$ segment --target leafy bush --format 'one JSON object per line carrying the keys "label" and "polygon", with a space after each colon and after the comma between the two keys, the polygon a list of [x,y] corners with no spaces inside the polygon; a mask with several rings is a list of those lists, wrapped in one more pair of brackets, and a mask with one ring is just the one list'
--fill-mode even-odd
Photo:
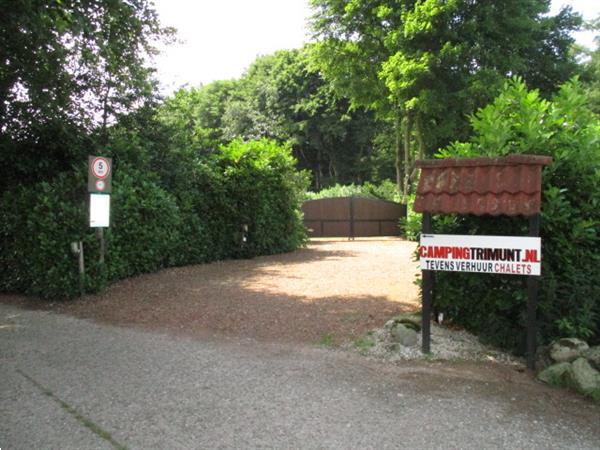
{"label": "leafy bush", "polygon": [[99,265],[99,243],[88,225],[87,169],[84,165],[71,172],[62,173],[52,180],[15,188],[2,194],[0,208],[0,290],[26,293],[46,298],[71,297],[79,294],[79,279],[77,262],[70,250],[70,242],[83,240],[86,265],[85,291],[101,290],[109,282],[170,266],[195,263],[235,257],[246,257],[294,250],[305,241],[305,232],[299,212],[299,202],[307,184],[306,176],[295,171],[290,149],[268,141],[243,143],[236,141],[203,159],[188,159],[189,175],[169,184],[170,190],[165,189],[160,173],[137,169],[125,162],[126,149],[119,155],[115,149],[117,165],[114,172],[111,205],[111,227],[105,232],[107,251],[104,266]]}
{"label": "leafy bush", "polygon": [[86,240],[84,229],[86,218],[85,195],[78,195],[72,188],[79,182],[85,187],[85,181],[80,172],[70,176],[63,174],[59,176],[52,182],[40,182],[27,187],[21,187],[3,193],[0,205],[0,235],[2,252],[0,254],[0,285],[4,291],[26,292],[44,297],[54,297],[66,293],[76,293],[78,289],[78,275],[76,262],[70,252],[70,241]]}
{"label": "leafy bush", "polygon": [[[521,80],[515,79],[508,83],[498,98],[471,118],[474,136],[470,142],[453,144],[441,152],[441,157],[499,156],[515,153],[539,154],[553,156],[553,163],[543,171],[543,182],[541,234],[543,245],[543,259],[538,308],[539,332],[542,343],[565,335],[583,338],[593,343],[600,342],[600,242],[598,234],[600,221],[600,120],[590,111],[577,79],[565,84],[551,102],[542,99],[537,91],[529,91]],[[437,272],[436,305],[454,320],[499,345],[520,351],[524,349],[525,312],[526,294],[522,277]],[[527,222],[523,217],[515,218],[455,217],[439,216],[434,229],[438,233],[527,235]]]}
{"label": "leafy bush", "polygon": [[249,142],[235,141],[221,148],[219,162],[222,167],[227,188],[227,198],[234,201],[231,217],[235,219],[232,229],[237,230],[246,225],[248,235],[241,256],[251,256],[284,252],[293,250],[305,242],[306,234],[298,208],[301,200],[301,195],[308,184],[308,174],[294,171],[295,161],[291,154],[291,149],[267,140]]}
{"label": "leafy bush", "polygon": [[422,214],[414,211],[413,207],[415,199],[415,194],[411,194],[408,196],[407,207],[407,215],[405,219],[403,219],[401,225],[405,235],[406,239],[413,241],[417,240],[420,234],[422,227]]}
{"label": "leafy bush", "polygon": [[333,186],[323,189],[317,193],[313,192],[307,192],[306,197],[310,200],[337,197],[348,197],[352,196],[359,197],[375,198],[385,200],[399,202],[400,199],[397,188],[395,183],[389,180],[385,180],[378,185],[368,182],[361,185],[349,184],[351,185],[343,185],[337,184]]}

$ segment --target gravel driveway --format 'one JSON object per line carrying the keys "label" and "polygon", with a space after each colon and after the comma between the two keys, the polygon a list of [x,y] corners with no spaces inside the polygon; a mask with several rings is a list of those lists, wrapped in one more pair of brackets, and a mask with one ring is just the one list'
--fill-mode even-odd
{"label": "gravel driveway", "polygon": [[[340,344],[383,324],[390,316],[419,307],[418,289],[414,284],[418,271],[412,256],[416,244],[396,238],[366,238],[353,241],[343,239],[313,239],[306,248],[292,253],[254,258],[250,260],[234,260],[169,269],[118,282],[100,295],[91,295],[77,300],[46,306],[54,311],[113,324],[138,325],[148,328],[175,331],[191,335],[213,335],[251,338],[265,341],[315,343],[325,340],[332,344]],[[41,304],[19,297],[0,296],[0,300],[39,308]]]}

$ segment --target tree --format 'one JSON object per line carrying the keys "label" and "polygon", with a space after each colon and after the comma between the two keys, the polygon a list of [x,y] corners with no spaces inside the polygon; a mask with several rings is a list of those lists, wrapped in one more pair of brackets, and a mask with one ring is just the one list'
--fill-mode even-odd
{"label": "tree", "polygon": [[[582,53],[588,58],[582,65],[582,70],[581,79],[586,87],[586,91],[590,106],[595,113],[600,114],[600,35],[596,34],[595,39],[596,48],[593,50],[582,49]],[[600,32],[600,16],[586,24],[587,29],[596,33]]]}
{"label": "tree", "polygon": [[183,146],[190,146],[199,151],[203,151],[218,147],[225,139],[225,126],[223,117],[229,103],[239,90],[239,82],[235,80],[226,80],[222,81],[216,81],[200,87],[188,89],[181,89],[165,100],[158,110],[161,123],[170,129],[172,141]]}
{"label": "tree", "polygon": [[580,24],[580,18],[564,8],[557,16],[548,16],[549,0],[502,0],[491,2],[464,0],[311,0],[315,11],[311,25],[318,42],[315,48],[314,61],[327,80],[331,80],[341,94],[350,97],[354,104],[371,108],[391,123],[395,131],[396,162],[398,189],[406,197],[414,174],[412,141],[416,141],[419,156],[432,155],[433,151],[454,139],[467,137],[469,129],[465,116],[491,99],[507,75],[520,74],[533,85],[548,93],[574,73],[575,64],[568,51],[573,40],[568,34]]}
{"label": "tree", "polygon": [[373,153],[372,139],[376,130],[373,115],[361,108],[351,109],[348,100],[336,94],[330,84],[325,82],[316,71],[309,67],[306,49],[280,51],[257,59],[239,81],[238,88],[230,97],[223,117],[224,137],[228,139],[241,138],[245,139],[268,138],[291,144],[301,167],[309,169],[313,174],[314,188],[319,189],[332,182],[361,182],[370,176],[369,160]]}
{"label": "tree", "polygon": [[83,147],[89,151],[93,142],[91,132],[99,132],[100,143],[106,143],[108,125],[117,117],[155,99],[155,87],[147,61],[154,52],[153,43],[168,36],[170,31],[160,27],[156,13],[148,0],[52,0],[21,0],[15,1],[1,0],[0,5],[3,13],[0,19],[0,141],[5,159],[2,182],[7,183],[42,177],[68,168]]}

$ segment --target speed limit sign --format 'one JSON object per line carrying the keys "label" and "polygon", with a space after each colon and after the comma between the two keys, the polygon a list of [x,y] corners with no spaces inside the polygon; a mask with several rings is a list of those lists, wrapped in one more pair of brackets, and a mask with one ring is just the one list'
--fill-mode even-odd
{"label": "speed limit sign", "polygon": [[110,173],[110,164],[107,158],[101,157],[96,157],[93,161],[91,167],[92,172],[95,177],[101,179],[105,179]]}
{"label": "speed limit sign", "polygon": [[107,193],[111,193],[112,164],[112,159],[107,157],[99,156],[89,156],[88,187],[88,192]]}

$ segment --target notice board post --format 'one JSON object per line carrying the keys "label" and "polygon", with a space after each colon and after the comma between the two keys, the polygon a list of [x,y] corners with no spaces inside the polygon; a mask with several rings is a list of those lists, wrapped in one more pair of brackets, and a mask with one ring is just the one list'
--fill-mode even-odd
{"label": "notice board post", "polygon": [[[459,271],[527,276],[527,365],[529,369],[535,369],[536,333],[536,308],[541,266],[540,212],[541,208],[541,179],[543,167],[553,162],[550,157],[531,155],[511,155],[506,157],[429,160],[416,161],[421,172],[414,205],[414,211],[423,213],[423,224],[419,252],[421,264],[423,288],[422,309],[422,352],[430,353],[430,326],[434,280],[434,271]],[[529,236],[478,236],[438,235],[432,234],[431,216],[435,214],[456,214],[522,216],[529,220]]]}

